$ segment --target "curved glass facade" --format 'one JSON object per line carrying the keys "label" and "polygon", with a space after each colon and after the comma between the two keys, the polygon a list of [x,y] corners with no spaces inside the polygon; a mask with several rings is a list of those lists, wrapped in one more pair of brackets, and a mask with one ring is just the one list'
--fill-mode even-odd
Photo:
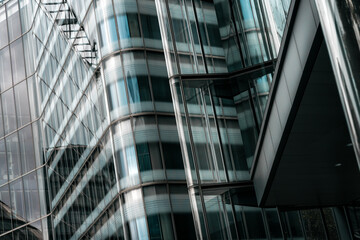
{"label": "curved glass facade", "polygon": [[156,0],[156,4],[159,17],[167,68],[171,86],[174,106],[183,154],[184,164],[198,238],[208,239],[213,238],[241,238],[237,235],[229,234],[228,227],[218,229],[220,235],[215,237],[211,232],[211,218],[208,212],[212,212],[211,201],[222,196],[212,195],[203,192],[202,188],[225,188],[236,182],[250,185],[250,170],[270,86],[273,61],[277,54],[272,37],[279,38],[276,33],[271,35],[267,23],[263,10],[265,6],[262,1],[168,1]]}
{"label": "curved glass facade", "polygon": [[0,0],[0,239],[243,239],[320,238],[326,234],[325,228],[334,226],[334,217],[346,211],[356,220],[358,208],[290,211],[286,209],[262,209],[257,207],[250,175],[253,156],[271,84],[273,69],[280,43],[290,2],[286,0],[278,1],[282,7],[266,0],[76,0],[61,1],[49,0]]}
{"label": "curved glass facade", "polygon": [[[195,235],[176,125],[154,1],[71,1],[60,3],[53,1],[25,1],[10,1],[3,6],[8,41],[1,46],[2,82],[1,99],[3,103],[2,155],[9,161],[1,161],[4,178],[1,183],[1,200],[14,216],[10,218],[10,225],[3,225],[0,237],[15,238],[24,234],[30,237],[32,230],[27,226],[35,226],[37,238],[53,239],[104,238],[112,237],[130,239],[176,239],[186,229],[190,237]],[[19,13],[12,9],[24,5],[27,11],[21,14],[28,29],[15,28],[20,20]],[[12,19],[7,11],[18,15]],[[188,225],[174,224],[186,221]],[[1,217],[5,221],[5,209]],[[19,226],[22,230],[13,231]],[[9,75],[13,80],[8,82]]]}

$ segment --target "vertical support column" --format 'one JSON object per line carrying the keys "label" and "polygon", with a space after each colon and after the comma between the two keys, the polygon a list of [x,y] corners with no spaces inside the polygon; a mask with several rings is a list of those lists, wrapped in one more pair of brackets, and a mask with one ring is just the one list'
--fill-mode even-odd
{"label": "vertical support column", "polygon": [[331,61],[344,111],[358,164],[360,169],[360,145],[359,141],[360,133],[360,97],[359,95],[360,85],[360,7],[358,1],[352,0],[315,0],[317,9]]}

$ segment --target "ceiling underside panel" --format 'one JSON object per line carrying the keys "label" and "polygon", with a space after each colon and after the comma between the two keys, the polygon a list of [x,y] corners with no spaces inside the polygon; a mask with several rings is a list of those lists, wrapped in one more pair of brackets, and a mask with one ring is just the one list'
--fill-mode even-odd
{"label": "ceiling underside panel", "polygon": [[265,206],[304,207],[345,204],[357,200],[360,196],[360,176],[340,100],[325,43],[323,43],[311,74],[290,132],[286,135],[287,141],[276,170],[272,173],[274,177],[265,202]]}

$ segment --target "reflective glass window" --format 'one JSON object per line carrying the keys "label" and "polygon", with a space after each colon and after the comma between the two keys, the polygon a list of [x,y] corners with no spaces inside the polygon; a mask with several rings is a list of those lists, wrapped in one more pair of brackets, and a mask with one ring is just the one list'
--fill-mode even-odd
{"label": "reflective glass window", "polygon": [[27,175],[23,177],[24,181],[24,194],[26,209],[26,217],[28,221],[32,221],[40,217],[40,208],[39,195],[37,181],[36,172],[32,172],[32,173]]}
{"label": "reflective glass window", "polygon": [[127,15],[119,15],[121,16],[117,16],[118,25],[119,27],[119,31],[120,39],[126,39],[130,38],[130,33],[128,25],[128,20],[126,16]]}
{"label": "reflective glass window", "polygon": [[[43,233],[42,230],[41,225],[41,221],[37,221],[30,224],[31,225],[24,226],[7,235],[13,239],[21,239],[34,240],[46,238],[45,236],[48,236],[47,233]],[[43,219],[44,223],[46,220],[47,219]],[[46,225],[48,223],[45,223],[45,227]]]}
{"label": "reflective glass window", "polygon": [[125,188],[139,183],[138,163],[137,160],[136,151],[132,134],[132,129],[130,120],[119,123],[115,128],[114,133],[114,140],[115,148],[117,155],[117,159],[119,163],[120,184],[122,188]]}
{"label": "reflective glass window", "polygon": [[242,211],[243,207],[242,206],[235,204],[234,203],[235,216],[236,220],[236,224],[239,238],[244,239],[246,239],[246,232],[244,219],[243,210]]}
{"label": "reflective glass window", "polygon": [[[84,27],[85,31],[88,35],[88,37],[91,43],[95,43],[98,44],[98,39],[99,39],[97,30],[96,29],[96,22],[94,10],[94,6],[92,3],[91,5],[88,12],[84,20]],[[72,1],[75,3],[82,3],[79,1]],[[99,54],[97,54],[97,57],[99,57]],[[96,46],[97,48],[99,47],[97,46]]]}
{"label": "reflective glass window", "polygon": [[0,232],[3,233],[8,231],[12,229],[11,222],[11,214],[7,209],[11,208],[10,198],[9,189],[9,185],[6,185],[1,187],[0,188]]}
{"label": "reflective glass window", "polygon": [[149,69],[149,73],[151,77],[151,82],[155,105],[157,111],[172,112],[174,111],[173,108],[172,100],[169,82],[166,69],[164,66],[166,65],[163,53],[147,52],[147,58]]}
{"label": "reflective glass window", "polygon": [[4,129],[3,114],[2,116],[3,110],[2,112],[1,98],[0,99],[0,137],[4,136]]}
{"label": "reflective glass window", "polygon": [[155,14],[157,13],[155,12],[154,11],[154,15],[146,15],[142,14],[141,17],[141,22],[144,35],[144,38],[154,39],[159,40],[161,40],[161,36],[159,27],[159,23],[157,18]]}
{"label": "reflective glass window", "polygon": [[176,232],[178,239],[193,239],[195,235],[194,221],[193,220],[191,209],[187,187],[185,186],[170,186],[170,196],[173,212],[174,219],[176,230]]}
{"label": "reflective glass window", "polygon": [[29,98],[29,104],[31,115],[32,120],[36,119],[39,115],[38,93],[37,88],[35,81],[35,77],[33,76],[27,79]]}
{"label": "reflective glass window", "polygon": [[30,116],[29,107],[28,94],[26,81],[24,81],[19,84],[15,86],[14,90],[16,107],[17,117],[18,127],[20,127],[24,125],[29,122],[30,122]]}
{"label": "reflective glass window", "polygon": [[23,166],[22,165],[23,171],[25,173],[35,168],[35,160],[34,145],[31,126],[26,126],[26,127],[20,130],[19,132],[20,154]]}
{"label": "reflective glass window", "polygon": [[128,171],[130,176],[132,175],[136,175],[138,173],[137,162],[136,154],[134,146],[130,146],[126,148],[126,155],[128,166]]}
{"label": "reflective glass window", "polygon": [[19,226],[25,224],[24,219],[26,218],[25,213],[25,207],[24,196],[23,183],[21,178],[11,183],[10,184],[10,188],[11,202],[13,214],[13,226],[14,228]]}
{"label": "reflective glass window", "polygon": [[123,205],[125,218],[126,222],[126,226],[131,239],[138,239],[145,240],[149,239],[147,226],[145,216],[143,200],[141,189],[137,189],[131,191],[124,194],[123,201],[124,201]]}
{"label": "reflective glass window", "polygon": [[19,142],[18,135],[19,134],[15,133],[6,138],[6,148],[7,154],[8,170],[9,178],[10,180],[20,176],[21,172],[21,162],[19,150]]}
{"label": "reflective glass window", "polygon": [[124,79],[118,79],[117,84],[117,93],[119,98],[120,112],[120,113],[124,114],[128,113],[128,107],[127,103],[128,103],[126,91],[125,83]]}
{"label": "reflective glass window", "polygon": [[21,23],[22,29],[22,33],[26,32],[29,29],[32,22],[31,16],[32,16],[34,9],[33,10],[33,5],[31,0],[21,0],[19,1],[20,5]]}
{"label": "reflective glass window", "polygon": [[0,90],[1,92],[9,88],[12,84],[12,78],[11,67],[10,56],[9,47],[6,47],[1,50],[0,51]]}
{"label": "reflective glass window", "polygon": [[2,140],[0,140],[0,186],[8,181],[8,172],[7,163],[5,147],[5,143],[4,139]]}
{"label": "reflective glass window", "polygon": [[130,104],[130,108],[132,112],[147,111],[153,111],[153,105],[151,100],[151,96],[148,77],[147,69],[144,52],[137,51],[123,54],[124,68],[124,72],[126,77],[127,83],[127,87]]}
{"label": "reflective glass window", "polygon": [[[136,14],[128,14],[126,15],[121,15],[117,16],[119,28],[119,32],[120,38],[121,40],[130,38],[135,37],[133,38],[140,37],[140,31],[137,16]],[[124,41],[124,45],[126,45],[121,47],[127,47],[127,45]]]}
{"label": "reflective glass window", "polygon": [[280,219],[284,230],[283,232],[287,235],[283,237],[304,239],[303,229],[301,219],[299,215],[298,211],[289,211],[285,212],[279,212],[280,214]]}
{"label": "reflective glass window", "polygon": [[138,46],[142,46],[143,44],[141,37],[137,11],[137,5],[136,1],[130,0],[120,0],[115,2],[114,3],[115,11],[116,15],[119,33],[120,40],[120,44],[121,48],[125,48]]}
{"label": "reflective glass window", "polygon": [[35,42],[31,31],[29,32],[23,36],[24,50],[25,58],[26,70],[27,76],[29,76],[33,74],[35,70],[35,61],[34,61],[37,51],[34,45],[35,45]]}
{"label": "reflective glass window", "polygon": [[2,99],[3,109],[4,126],[5,134],[7,134],[15,130],[16,128],[16,119],[15,104],[14,100],[13,89],[11,89],[1,94]]}
{"label": "reflective glass window", "polygon": [[135,140],[140,170],[141,174],[141,178],[143,182],[165,179],[165,173],[163,169],[159,141],[159,137],[154,117],[139,117],[133,119]]}
{"label": "reflective glass window", "polygon": [[267,239],[266,234],[264,226],[264,223],[262,215],[261,209],[253,207],[244,207],[244,211],[246,223],[247,228],[250,240],[251,239]]}
{"label": "reflective glass window", "polygon": [[[161,109],[160,103],[158,102],[166,102],[171,103],[172,99],[171,98],[171,93],[170,89],[169,82],[168,78],[164,77],[158,77],[154,76],[151,81],[152,83],[154,97],[155,103]],[[171,109],[172,111],[174,110],[172,109]]]}
{"label": "reflective glass window", "polygon": [[8,27],[9,25],[9,35],[10,41],[12,41],[21,35],[21,27],[19,14],[18,1],[12,1],[7,4],[7,5]]}
{"label": "reflective glass window", "polygon": [[161,49],[162,47],[161,36],[159,26],[158,19],[156,11],[155,2],[152,0],[143,0],[139,1],[139,10],[142,28],[145,45],[148,47]]}
{"label": "reflective glass window", "polygon": [[276,209],[265,209],[265,212],[269,229],[269,232],[272,238],[279,238],[279,239],[283,238],[279,219],[278,214]]}
{"label": "reflective glass window", "polygon": [[8,31],[6,19],[6,14],[5,7],[3,6],[1,7],[0,8],[0,42],[0,49],[8,43]]}
{"label": "reflective glass window", "polygon": [[177,130],[175,119],[170,117],[158,117],[158,121],[160,133],[160,137],[163,151],[164,160],[165,162],[167,175],[169,179],[178,180],[185,179],[184,167],[182,157]]}
{"label": "reflective glass window", "polygon": [[144,111],[150,111],[153,109],[152,105],[150,89],[149,82],[149,80],[147,76],[138,76],[136,77],[129,77],[127,80],[129,96],[130,104],[131,111],[134,113]]}
{"label": "reflective glass window", "polygon": [[150,237],[152,239],[174,239],[174,235],[172,227],[172,223],[170,201],[169,196],[167,191],[166,186],[162,185],[156,186],[144,187],[144,198],[146,210],[149,229]]}
{"label": "reflective glass window", "polygon": [[11,55],[11,59],[13,76],[14,84],[25,78],[25,71],[24,54],[23,50],[22,39],[19,39],[10,45]]}
{"label": "reflective glass window", "polygon": [[114,14],[113,8],[111,0],[97,0],[96,3],[96,12],[98,24],[98,26],[100,34],[100,44],[101,52],[103,56],[119,48],[118,43],[117,33]]}
{"label": "reflective glass window", "polygon": [[110,110],[110,115],[112,119],[116,119],[117,117],[125,115],[129,113],[128,103],[127,98],[127,93],[122,69],[121,60],[119,55],[115,55],[107,59],[104,63],[104,72],[106,83],[107,93]]}

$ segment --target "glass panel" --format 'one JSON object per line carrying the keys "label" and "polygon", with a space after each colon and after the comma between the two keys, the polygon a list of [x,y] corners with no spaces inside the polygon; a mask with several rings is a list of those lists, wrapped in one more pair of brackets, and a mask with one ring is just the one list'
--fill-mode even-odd
{"label": "glass panel", "polygon": [[115,119],[121,116],[128,114],[129,112],[126,89],[123,74],[120,56],[118,54],[109,58],[105,61],[103,66],[104,68],[104,72],[106,83],[106,87],[110,111],[111,119]]}
{"label": "glass panel", "polygon": [[349,223],[351,227],[352,232],[352,236],[355,238],[359,235],[360,231],[360,208],[355,206],[353,207],[347,207],[348,219]]}
{"label": "glass panel", "polygon": [[152,89],[154,98],[156,110],[164,112],[174,112],[172,101],[170,88],[169,84],[169,80],[167,76],[167,72],[164,66],[166,65],[163,53],[157,53],[147,52],[147,59],[148,63],[149,71],[151,78]]}
{"label": "glass panel", "polygon": [[191,210],[188,191],[186,185],[182,186],[170,186],[170,196],[173,212],[176,229],[177,239],[192,239],[196,236],[195,232],[194,223]]}
{"label": "glass panel", "polygon": [[132,77],[128,76],[127,80],[129,96],[130,104],[131,111],[134,113],[148,111],[153,111],[153,106],[151,97],[149,84],[149,80],[147,76],[142,76]]}
{"label": "glass panel", "polygon": [[5,49],[0,50],[0,90],[1,92],[9,88],[12,84],[12,77],[10,61],[10,56],[9,47],[3,48]]}
{"label": "glass panel", "polygon": [[113,10],[112,1],[110,0],[97,0],[95,5],[96,7],[96,12],[98,24],[98,28],[100,33],[100,42],[101,52],[103,56],[115,50],[119,49],[118,42],[117,32],[116,27],[114,14]]}
{"label": "glass panel", "polygon": [[329,240],[333,240],[340,239],[340,237],[338,234],[337,226],[332,208],[324,208],[320,210],[324,211],[323,212],[323,215],[326,226],[325,225],[328,234],[328,238]]}
{"label": "glass panel", "polygon": [[151,98],[148,75],[144,52],[135,51],[137,52],[125,53],[123,54],[124,68],[124,72],[126,77],[127,83],[127,87],[130,105],[131,110],[133,113],[143,111],[153,111],[153,106]]}
{"label": "glass panel", "polygon": [[175,119],[171,117],[159,117],[158,120],[160,135],[161,142],[163,151],[163,155],[166,167],[167,176],[169,180],[185,180],[185,176],[184,167],[181,150],[179,142],[179,138],[176,126]]}
{"label": "glass panel", "polygon": [[13,93],[13,89],[10,89],[2,94],[3,111],[4,119],[4,124],[5,134],[7,134],[15,130],[16,128],[16,119],[15,106]]}
{"label": "glass panel", "polygon": [[137,163],[138,165],[136,154],[132,132],[131,121],[127,119],[127,121],[122,122],[117,125],[114,130],[114,141],[116,154],[119,165],[120,182],[121,188],[124,188],[135,185],[139,183],[139,173]]}
{"label": "glass panel", "polygon": [[25,207],[24,196],[23,183],[21,178],[10,184],[10,188],[11,202],[13,213],[13,228],[17,227],[26,223],[24,220],[26,216],[25,215]]}
{"label": "glass panel", "polygon": [[11,59],[13,76],[14,84],[18,83],[19,81],[24,79],[25,77],[25,70],[24,55],[22,42],[22,38],[10,45],[11,53]]}
{"label": "glass panel", "polygon": [[4,140],[0,140],[0,185],[5,184],[8,180],[8,172],[6,155],[5,146],[5,142]]}
{"label": "glass panel", "polygon": [[20,155],[22,160],[23,172],[25,173],[35,168],[34,141],[33,143],[32,131],[31,126],[27,126],[19,131],[20,152]]}
{"label": "glass panel", "polygon": [[36,172],[32,172],[32,173],[24,177],[24,192],[25,198],[26,212],[26,216],[28,221],[32,221],[39,218],[40,216],[40,209],[39,194],[37,182]]}
{"label": "glass panel", "polygon": [[9,34],[10,42],[21,35],[21,26],[20,22],[18,5],[18,1],[12,1],[7,4],[7,11],[9,30]]}
{"label": "glass panel", "polygon": [[154,117],[140,117],[138,118],[134,118],[133,122],[134,126],[134,131],[136,146],[137,153],[139,161],[139,165],[141,174],[141,178],[143,182],[158,180],[165,180],[165,173],[163,169],[161,156],[160,152],[159,137],[157,130],[157,126]]}
{"label": "glass panel", "polygon": [[[39,116],[39,112],[38,95],[37,88],[35,80],[35,78],[34,76],[27,79],[28,88],[29,98],[29,104],[31,115],[31,119],[34,120]],[[64,92],[66,91],[65,89]]]}
{"label": "glass panel", "polygon": [[140,29],[138,19],[137,9],[137,5],[136,1],[130,0],[120,0],[115,2],[114,3],[115,11],[116,15],[119,33],[120,39],[120,45],[122,49],[126,48],[138,46],[142,46],[143,42],[140,33]]}
{"label": "glass panel", "polygon": [[230,229],[226,222],[223,210],[221,198],[220,196],[204,196],[204,201],[206,209],[207,220],[209,228],[210,238],[213,239],[234,239],[237,237],[235,236],[229,236],[228,230],[231,230]]}
{"label": "glass panel", "polygon": [[287,226],[289,234],[292,238],[298,237],[299,238],[303,239],[304,235],[301,221],[298,211],[292,211],[290,212],[286,212],[286,213],[282,215],[285,216],[285,222],[286,222],[285,226]]}
{"label": "glass panel", "polygon": [[139,1],[139,10],[141,21],[142,29],[144,37],[145,45],[148,47],[159,49],[162,49],[161,35],[160,32],[157,14],[156,11],[155,2],[151,0],[143,0]]}
{"label": "glass panel", "polygon": [[30,116],[29,107],[28,94],[26,81],[23,81],[23,82],[15,86],[14,91],[15,95],[15,99],[17,116],[17,120],[18,126],[19,128],[29,122],[30,122]]}
{"label": "glass panel", "polygon": [[174,235],[172,227],[171,210],[169,198],[167,191],[166,186],[153,186],[149,187],[144,187],[144,198],[150,235],[150,239],[174,239]]}
{"label": "glass panel", "polygon": [[15,133],[6,138],[6,147],[8,164],[8,168],[9,178],[10,180],[20,176],[21,172],[21,163],[19,151],[19,144],[18,137],[17,133]]}
{"label": "glass panel", "polygon": [[249,239],[267,239],[266,235],[261,209],[253,207],[244,207],[244,211],[246,223],[247,228],[249,236]]}
{"label": "glass panel", "polygon": [[138,239],[145,240],[149,239],[147,226],[145,216],[143,200],[141,189],[138,189],[125,193],[123,199],[124,216],[126,221],[126,226],[131,239]]}
{"label": "glass panel", "polygon": [[20,11],[21,19],[22,33],[24,33],[29,30],[30,27],[32,23],[32,18],[31,18],[34,11],[33,6],[33,4],[31,0],[21,0],[19,1],[20,5]]}
{"label": "glass panel", "polygon": [[265,212],[269,229],[270,235],[272,239],[282,239],[283,237],[281,230],[280,223],[278,216],[277,210],[275,209],[266,209]]}
{"label": "glass panel", "polygon": [[8,43],[8,31],[7,27],[6,16],[5,7],[0,7],[0,41],[0,49]]}
{"label": "glass panel", "polygon": [[239,205],[235,204],[234,205],[235,212],[236,224],[237,228],[239,237],[242,239],[246,239],[246,234],[244,218],[243,211],[243,207]]}
{"label": "glass panel", "polygon": [[[36,64],[34,60],[36,56],[38,51],[36,49],[36,43],[31,31],[30,31],[23,36],[24,50],[25,58],[26,70],[27,76],[28,76],[32,75],[35,71],[35,64]],[[56,49],[60,50],[61,52],[61,48],[57,46]]]}
{"label": "glass panel", "polygon": [[307,239],[326,239],[326,235],[324,227],[322,220],[321,214],[319,209],[313,209],[309,210],[304,210],[300,211],[303,222],[306,238]]}
{"label": "glass panel", "polygon": [[3,113],[2,108],[1,101],[1,97],[0,100],[0,137],[4,136],[4,123],[2,113]]}
{"label": "glass panel", "polygon": [[274,28],[271,34],[275,35],[273,36],[274,44],[277,50],[280,46],[280,41],[282,37],[285,27],[287,17],[290,4],[291,0],[266,0],[265,2],[264,0],[265,10],[267,11],[268,17],[268,21],[272,24],[270,24],[272,28]]}
{"label": "glass panel", "polygon": [[11,214],[11,210],[9,213],[9,209],[11,209],[10,197],[9,190],[9,185],[7,185],[0,187],[0,233],[3,233],[8,231],[12,229],[11,218],[12,218]]}

